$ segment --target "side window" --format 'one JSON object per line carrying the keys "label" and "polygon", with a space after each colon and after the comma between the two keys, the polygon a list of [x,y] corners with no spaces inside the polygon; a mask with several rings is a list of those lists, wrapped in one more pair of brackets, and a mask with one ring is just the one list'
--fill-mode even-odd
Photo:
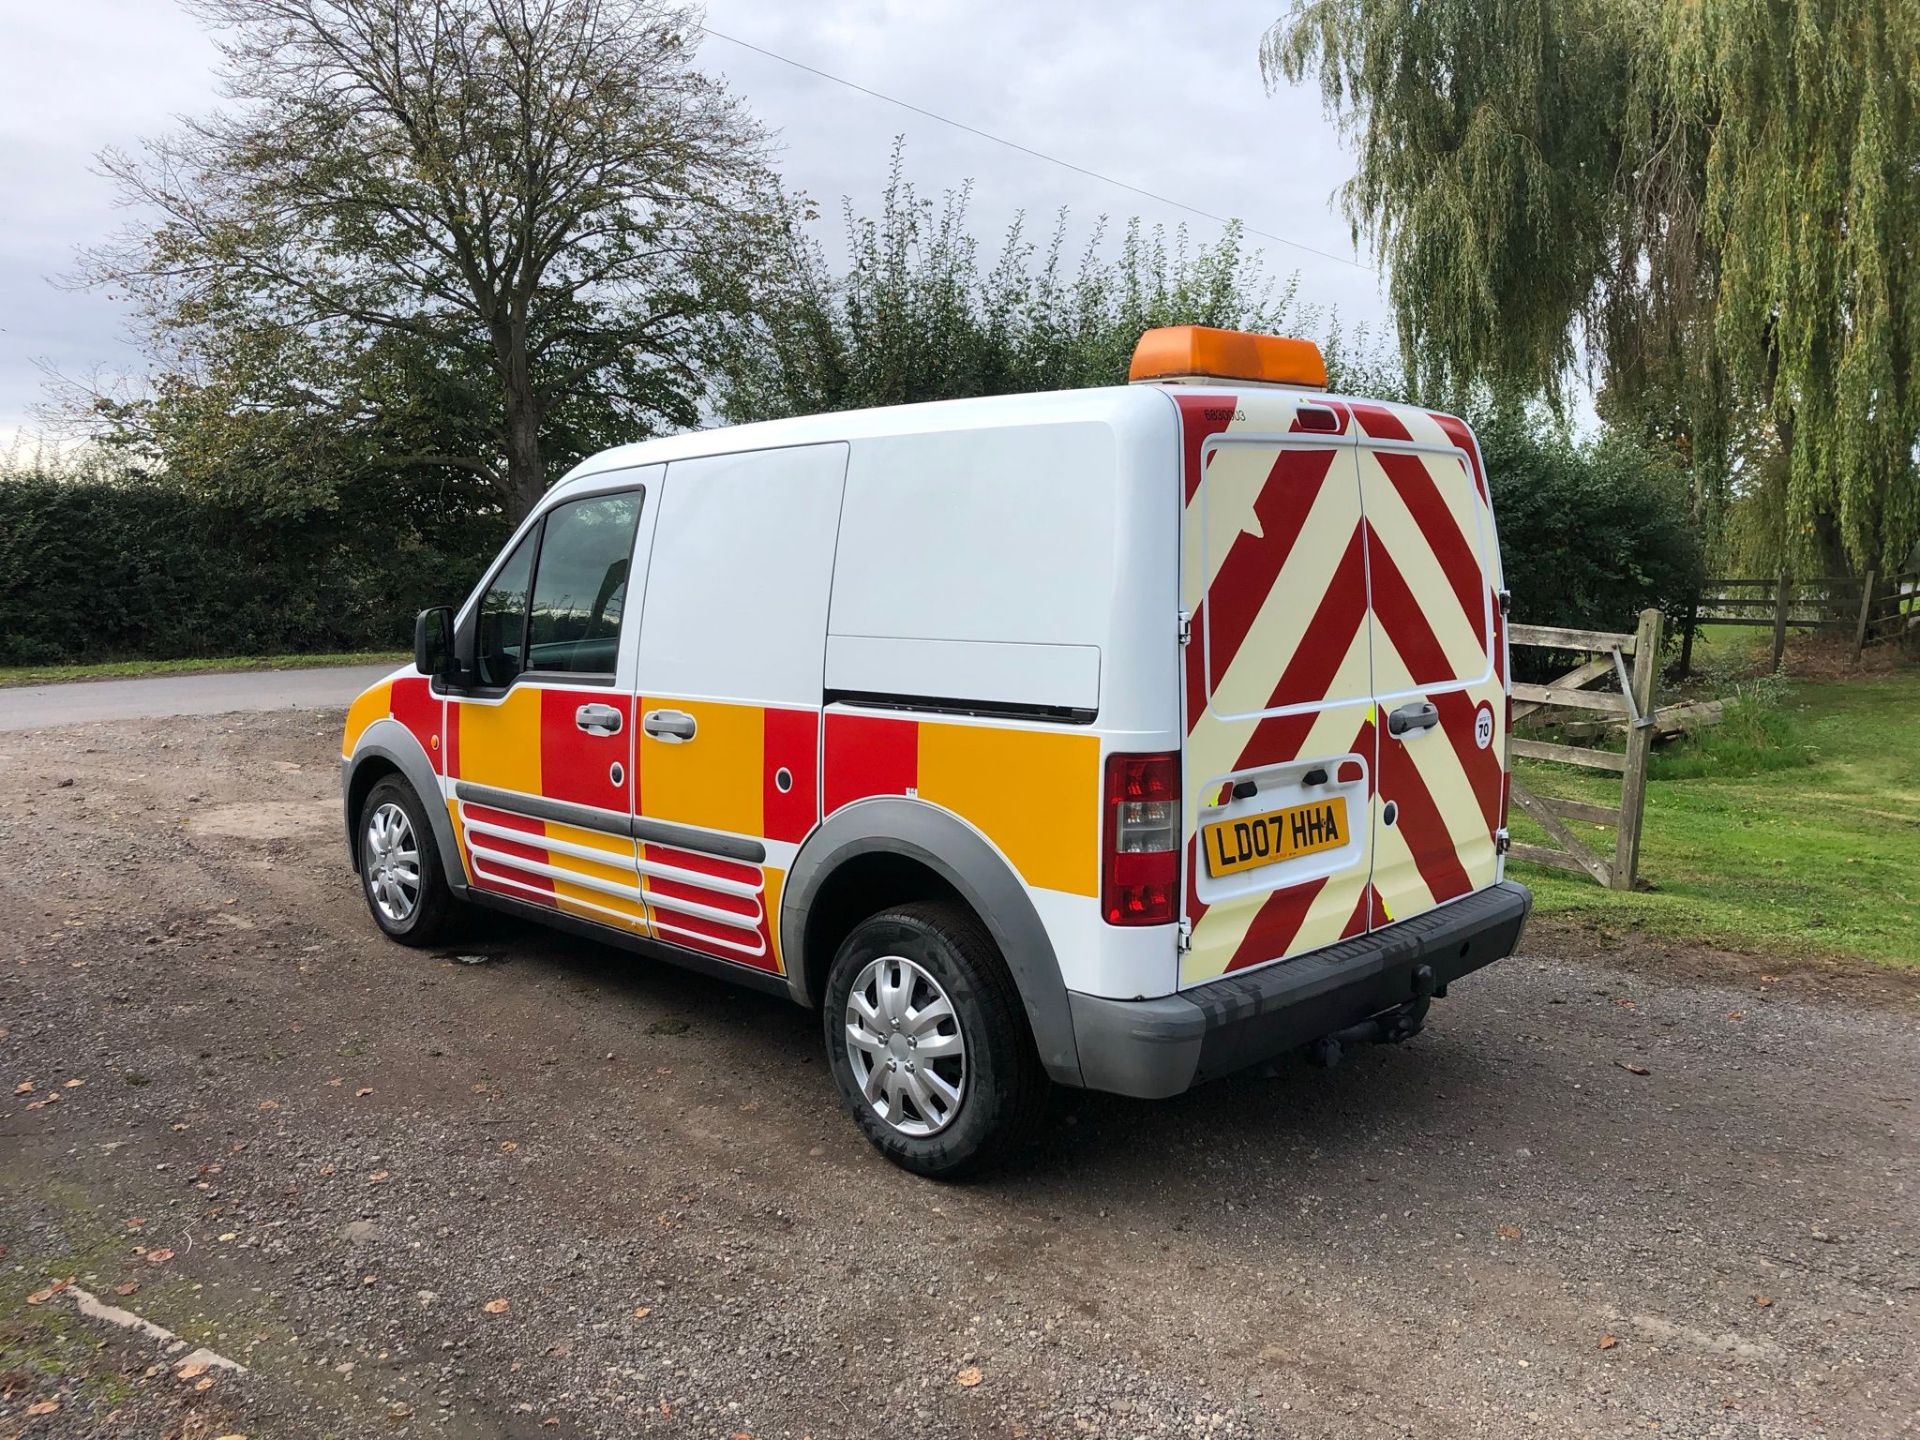
{"label": "side window", "polygon": [[511,683],[524,667],[523,662],[529,581],[539,533],[537,527],[520,542],[481,598],[477,614],[476,663],[482,685],[501,688]]}
{"label": "side window", "polygon": [[617,646],[641,501],[639,491],[590,497],[557,506],[546,516],[531,599],[526,668],[532,671],[611,676],[615,673]]}

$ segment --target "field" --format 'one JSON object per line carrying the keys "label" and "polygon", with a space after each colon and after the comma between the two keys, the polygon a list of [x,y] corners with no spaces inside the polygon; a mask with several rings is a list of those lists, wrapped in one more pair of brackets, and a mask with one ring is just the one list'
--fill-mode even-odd
{"label": "field", "polygon": [[[1640,873],[1655,889],[1630,895],[1611,893],[1579,877],[1516,862],[1512,873],[1534,889],[1540,916],[1566,918],[1607,931],[1626,930],[1778,955],[1857,957],[1897,966],[1920,966],[1920,671],[1910,669],[1834,682],[1788,682],[1778,696],[1761,693],[1750,712],[1721,729],[1656,754],[1649,781]],[[1555,765],[1520,761],[1519,778],[1537,793],[1598,802],[1617,797],[1617,782]],[[1544,844],[1538,828],[1516,811],[1511,825],[1516,839]],[[1573,828],[1610,853],[1612,832],[1574,823]]]}
{"label": "field", "polygon": [[0,688],[77,681],[224,672],[351,666],[388,661],[397,664],[408,656],[395,652],[357,652],[292,655],[220,657],[156,660],[129,660],[73,665],[0,666]]}

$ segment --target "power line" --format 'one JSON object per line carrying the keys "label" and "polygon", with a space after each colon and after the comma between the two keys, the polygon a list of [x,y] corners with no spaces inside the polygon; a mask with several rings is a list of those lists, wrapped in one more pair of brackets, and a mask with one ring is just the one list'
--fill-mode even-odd
{"label": "power line", "polygon": [[[698,27],[710,36],[1015,151],[1225,226],[1235,223],[1225,217],[1057,157],[876,90],[704,25]],[[1373,266],[1244,223],[1240,225],[1245,232],[1306,253],[1374,274]]]}

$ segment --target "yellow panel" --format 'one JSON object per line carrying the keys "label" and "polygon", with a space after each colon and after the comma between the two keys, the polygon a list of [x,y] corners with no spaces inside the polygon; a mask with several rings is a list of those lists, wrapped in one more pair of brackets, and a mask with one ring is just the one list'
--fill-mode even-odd
{"label": "yellow panel", "polygon": [[342,746],[342,758],[350,758],[357,742],[363,732],[377,720],[390,717],[391,709],[391,683],[382,681],[362,692],[351,704],[345,723]]}
{"label": "yellow panel", "polygon": [[1088,896],[1097,895],[1100,811],[1099,742],[1096,736],[994,727],[922,723],[919,731],[918,788],[920,796],[968,819],[999,846],[1030,885]]}
{"label": "yellow panel", "polygon": [[477,784],[534,795],[541,794],[541,692],[533,687],[516,687],[498,704],[459,702],[459,778]]}
{"label": "yellow panel", "polygon": [[767,920],[767,928],[771,941],[776,973],[786,974],[780,943],[780,900],[784,879],[784,871],[769,867],[762,870],[762,883],[763,889],[761,901]]}
{"label": "yellow panel", "polygon": [[640,809],[644,817],[750,836],[763,836],[763,774],[764,712],[760,707],[725,703],[643,697],[639,707],[641,715],[656,709],[677,709],[693,716],[697,723],[696,739],[680,745],[643,735],[638,740]]}

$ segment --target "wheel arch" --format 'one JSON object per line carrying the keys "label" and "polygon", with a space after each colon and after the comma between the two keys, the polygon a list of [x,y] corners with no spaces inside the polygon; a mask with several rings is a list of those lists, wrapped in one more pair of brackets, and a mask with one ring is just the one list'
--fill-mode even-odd
{"label": "wheel arch", "polygon": [[425,811],[449,886],[457,895],[466,893],[464,865],[437,773],[421,744],[405,726],[391,719],[381,719],[368,726],[359,738],[351,756],[342,760],[342,793],[345,831],[351,860],[357,872],[359,856],[358,815],[368,793],[382,778],[397,774],[411,786]]}
{"label": "wheel arch", "polygon": [[1019,875],[986,838],[960,818],[927,802],[897,797],[881,797],[857,802],[836,812],[804,843],[788,875],[781,904],[782,955],[793,999],[817,1009],[833,955],[854,923],[890,905],[929,898],[964,904],[990,932],[1015,982],[1040,1058],[1052,1079],[1077,1086],[1082,1083],[1067,993],[1053,945]]}

